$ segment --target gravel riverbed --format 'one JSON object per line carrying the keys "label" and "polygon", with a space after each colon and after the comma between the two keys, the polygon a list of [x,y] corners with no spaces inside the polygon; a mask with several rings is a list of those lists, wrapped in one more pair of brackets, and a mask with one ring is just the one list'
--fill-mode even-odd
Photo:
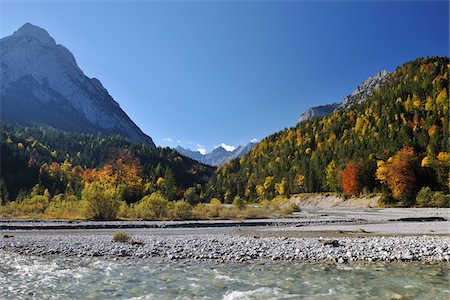
{"label": "gravel riverbed", "polygon": [[199,260],[237,261],[260,260],[297,260],[318,261],[322,260],[335,261],[341,263],[351,261],[450,261],[450,236],[423,236],[340,238],[334,239],[271,237],[256,237],[225,234],[200,234],[187,236],[181,235],[148,235],[142,234],[130,236],[135,243],[112,242],[112,235],[96,234],[81,234],[75,235],[53,234],[39,234],[37,235],[22,235],[6,238],[0,236],[0,250],[11,251],[22,254],[41,255],[92,256],[101,256],[107,259],[125,259],[157,257],[172,260],[192,259]]}
{"label": "gravel riverbed", "polygon": [[[35,220],[0,220],[0,250],[32,255],[92,256],[113,259],[157,258],[171,260],[185,260],[250,261],[263,260],[332,261],[340,262],[359,261],[418,261],[441,262],[450,261],[450,209],[374,209],[302,207],[302,211],[294,214],[289,218],[233,221],[169,221],[165,222],[127,221],[104,222]],[[113,242],[112,237],[118,230],[128,234],[133,242]]]}

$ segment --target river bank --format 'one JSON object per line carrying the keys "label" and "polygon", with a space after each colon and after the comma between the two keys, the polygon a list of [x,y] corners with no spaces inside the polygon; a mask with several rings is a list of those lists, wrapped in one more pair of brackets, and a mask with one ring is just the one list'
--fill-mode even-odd
{"label": "river bank", "polygon": [[[156,257],[171,260],[193,259],[198,260],[237,261],[268,260],[331,261],[340,262],[363,261],[450,261],[450,223],[447,218],[450,209],[365,209],[304,207],[301,212],[293,214],[290,218],[234,221],[173,221],[161,222],[125,221],[111,222],[4,220],[0,221],[0,250],[10,251],[22,254],[37,255],[99,256],[109,259]],[[113,242],[112,237],[117,231],[122,231],[131,237],[132,243]]]}

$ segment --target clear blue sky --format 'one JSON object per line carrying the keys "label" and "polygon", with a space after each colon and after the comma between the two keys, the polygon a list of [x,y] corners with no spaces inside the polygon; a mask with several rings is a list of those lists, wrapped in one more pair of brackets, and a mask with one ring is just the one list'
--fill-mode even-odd
{"label": "clear blue sky", "polygon": [[80,67],[87,76],[98,78],[114,98],[142,130],[151,136],[158,145],[177,146],[177,139],[182,146],[196,149],[198,143],[209,151],[219,144],[236,145],[248,143],[252,138],[261,139],[270,134],[294,125],[302,112],[309,107],[339,101],[353,90],[360,82],[382,69],[394,70],[396,66],[422,56],[449,55],[449,2],[334,1],[137,1],[69,1],[33,2],[0,0],[1,36],[9,35],[26,22],[45,28],[58,42],[72,51]]}

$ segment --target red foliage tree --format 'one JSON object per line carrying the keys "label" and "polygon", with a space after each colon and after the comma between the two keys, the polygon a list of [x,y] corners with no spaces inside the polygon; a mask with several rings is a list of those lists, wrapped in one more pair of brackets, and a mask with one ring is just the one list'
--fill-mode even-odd
{"label": "red foliage tree", "polygon": [[351,161],[349,162],[348,162],[345,168],[342,173],[342,187],[345,193],[349,195],[356,195],[360,193],[362,188],[361,177],[362,174],[361,169],[357,164]]}

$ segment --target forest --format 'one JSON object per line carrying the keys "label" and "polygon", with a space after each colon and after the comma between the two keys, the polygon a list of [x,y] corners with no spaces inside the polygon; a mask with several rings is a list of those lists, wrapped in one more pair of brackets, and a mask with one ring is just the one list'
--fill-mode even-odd
{"label": "forest", "polygon": [[[446,56],[417,59],[399,67],[388,77],[387,82],[374,91],[368,99],[344,111],[337,112],[322,118],[316,118],[267,137],[256,146],[252,151],[240,159],[232,160],[215,172],[206,187],[205,194],[209,197],[218,197],[229,203],[237,195],[249,200],[270,199],[278,195],[287,195],[308,192],[323,192],[328,191],[342,193],[349,196],[357,196],[372,193],[382,193],[385,205],[416,206],[416,195],[423,189],[421,195],[430,198],[428,202],[419,200],[423,204],[437,204],[448,207],[449,170],[448,139],[449,132],[448,111],[449,100],[448,93],[449,60]],[[428,190],[439,192],[433,194]]]}
{"label": "forest", "polygon": [[269,214],[284,215],[296,210],[295,206],[286,206],[282,199],[294,194],[318,192],[331,192],[358,197],[374,193],[381,194],[383,204],[390,206],[449,206],[448,86],[449,60],[446,56],[417,59],[398,67],[389,77],[367,100],[344,111],[337,112],[322,118],[315,118],[267,137],[242,158],[232,160],[217,169],[194,161],[169,148],[152,149],[142,144],[131,142],[117,135],[108,136],[65,132],[47,127],[25,127],[1,124],[0,189],[0,215],[13,217],[28,216],[45,216],[51,218],[113,219],[117,218],[166,219],[255,217]]}
{"label": "forest", "polygon": [[220,199],[205,199],[204,187],[213,173],[215,168],[194,161],[169,148],[150,148],[142,144],[133,143],[117,135],[108,136],[65,132],[51,128],[2,125],[1,129],[2,139],[1,149],[0,216],[50,218],[111,220],[116,218],[157,220],[166,219],[185,219],[244,218],[262,216],[269,213],[273,215],[283,215],[291,213],[296,207],[284,204],[282,199],[274,199],[259,207],[247,207],[243,199],[236,197],[232,206],[223,207]]}

